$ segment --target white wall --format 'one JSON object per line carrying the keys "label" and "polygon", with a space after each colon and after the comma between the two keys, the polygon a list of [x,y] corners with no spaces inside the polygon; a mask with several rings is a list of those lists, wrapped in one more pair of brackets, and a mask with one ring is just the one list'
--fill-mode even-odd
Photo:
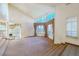
{"label": "white wall", "polygon": [[[79,45],[79,37],[77,39],[73,38],[66,37],[66,32],[65,27],[66,29],[65,25],[67,16],[68,17],[73,16],[78,16],[78,20],[79,18],[79,4],[71,4],[67,6],[66,5],[58,6],[56,6],[56,11],[55,24],[55,43],[62,43],[67,42]],[[15,8],[10,6],[9,5],[10,17],[10,21],[11,19],[16,20],[13,22],[21,23],[22,25],[22,36],[25,37],[32,35],[33,35],[33,30],[34,32],[33,25],[33,20],[22,13]],[[79,26],[78,28],[78,34],[79,32]],[[79,36],[79,34],[77,35]],[[79,24],[78,23],[78,25],[79,25]]]}
{"label": "white wall", "polygon": [[9,5],[9,9],[10,21],[9,19],[10,22],[19,23],[21,24],[21,26],[22,38],[25,37],[33,35],[34,29],[33,28],[33,24],[34,20],[29,17],[26,17],[28,16],[22,13],[22,12],[15,8]]}
{"label": "white wall", "polygon": [[[67,6],[66,5],[58,6],[56,6],[56,15],[57,13],[55,20],[55,43],[60,43],[64,42],[62,43],[66,42],[79,45],[79,34],[78,35],[78,38],[77,39],[73,38],[66,37],[66,26],[65,28],[66,24],[66,18],[69,17],[73,16],[77,16],[79,20],[79,4],[71,4]],[[79,27],[78,25],[78,34],[79,33]],[[79,25],[79,21],[78,24]]]}

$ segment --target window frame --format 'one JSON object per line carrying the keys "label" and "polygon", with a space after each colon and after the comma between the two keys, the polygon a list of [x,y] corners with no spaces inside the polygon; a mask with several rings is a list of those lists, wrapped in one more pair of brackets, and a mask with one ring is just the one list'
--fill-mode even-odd
{"label": "window frame", "polygon": [[[42,25],[38,25],[40,26],[37,26],[36,31],[38,33],[45,33],[44,26]],[[40,27],[42,26],[42,28]],[[40,31],[40,29],[41,29],[41,30]]]}
{"label": "window frame", "polygon": [[[6,31],[6,24],[2,24],[2,23],[0,23],[0,26],[2,26],[2,27],[0,27],[0,28],[2,28],[2,29],[0,29],[0,31]],[[3,29],[4,28],[4,29]]]}
{"label": "window frame", "polygon": [[[53,25],[51,24],[49,24],[47,30],[48,33],[46,34],[50,35],[48,36],[53,35]],[[49,30],[49,28],[50,28],[50,29]],[[52,33],[49,33],[50,32]]]}
{"label": "window frame", "polygon": [[1,34],[2,36],[0,36],[1,37],[7,36],[6,35],[6,30],[7,32],[6,27],[7,29],[6,24],[7,23],[4,23],[0,22],[0,28],[1,28],[3,29],[0,29],[0,33],[1,32],[3,33]]}
{"label": "window frame", "polygon": [[[77,39],[78,38],[78,17],[77,16],[71,16],[66,18],[65,30],[66,30],[66,37],[75,38]],[[77,23],[77,31],[73,31],[73,32],[77,32],[77,36],[74,36],[71,34],[71,35],[68,35],[68,32],[70,32],[70,31],[67,30],[67,25],[69,22],[75,22],[71,20],[71,21],[68,22],[69,19],[74,18],[76,17],[77,20],[75,21]],[[72,32],[72,31],[71,32]]]}

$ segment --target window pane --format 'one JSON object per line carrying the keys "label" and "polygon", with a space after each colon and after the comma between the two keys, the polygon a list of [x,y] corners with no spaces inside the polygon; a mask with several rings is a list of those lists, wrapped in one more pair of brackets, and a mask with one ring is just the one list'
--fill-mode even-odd
{"label": "window pane", "polygon": [[67,32],[67,35],[70,36],[71,36],[72,33],[71,32]]}
{"label": "window pane", "polygon": [[0,30],[6,30],[6,26],[1,24],[0,25]]}
{"label": "window pane", "polygon": [[44,32],[44,26],[38,26],[37,28],[37,32]]}
{"label": "window pane", "polygon": [[77,36],[77,32],[72,32],[72,36]]}
{"label": "window pane", "polygon": [[67,23],[67,31],[71,31],[71,29],[72,23]]}
{"label": "window pane", "polygon": [[77,31],[77,23],[76,22],[72,22],[72,31]]}
{"label": "window pane", "polygon": [[48,14],[47,14],[41,17],[36,19],[35,22],[38,23],[42,23],[50,21],[48,20],[53,20],[53,19],[56,15],[56,13],[50,13]]}
{"label": "window pane", "polygon": [[77,17],[70,17],[72,18],[68,18],[67,21],[67,35],[69,36],[73,36],[74,37],[75,36],[76,38],[77,34]]}
{"label": "window pane", "polygon": [[48,25],[48,35],[53,35],[53,30],[52,25]]}

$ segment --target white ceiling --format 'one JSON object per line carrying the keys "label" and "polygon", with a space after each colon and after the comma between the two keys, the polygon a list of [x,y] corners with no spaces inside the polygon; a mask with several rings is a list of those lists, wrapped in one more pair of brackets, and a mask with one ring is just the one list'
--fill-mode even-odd
{"label": "white ceiling", "polygon": [[46,15],[51,12],[55,12],[55,7],[58,6],[62,6],[68,4],[66,3],[13,3],[9,4],[24,12],[25,13],[27,13],[25,14],[33,19],[34,18],[36,18]]}
{"label": "white ceiling", "polygon": [[12,6],[16,7],[28,15],[30,16],[28,17],[36,18],[40,17],[44,15],[46,15],[51,12],[55,12],[55,6],[59,6],[64,5],[63,3],[59,4],[60,3],[13,3],[9,5],[14,5]]}

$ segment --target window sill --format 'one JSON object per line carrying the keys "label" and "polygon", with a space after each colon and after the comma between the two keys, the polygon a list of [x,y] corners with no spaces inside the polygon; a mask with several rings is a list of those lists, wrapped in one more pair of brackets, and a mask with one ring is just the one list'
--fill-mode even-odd
{"label": "window sill", "polygon": [[66,37],[73,38],[74,39],[78,39],[78,37],[76,36],[70,36],[66,35]]}

